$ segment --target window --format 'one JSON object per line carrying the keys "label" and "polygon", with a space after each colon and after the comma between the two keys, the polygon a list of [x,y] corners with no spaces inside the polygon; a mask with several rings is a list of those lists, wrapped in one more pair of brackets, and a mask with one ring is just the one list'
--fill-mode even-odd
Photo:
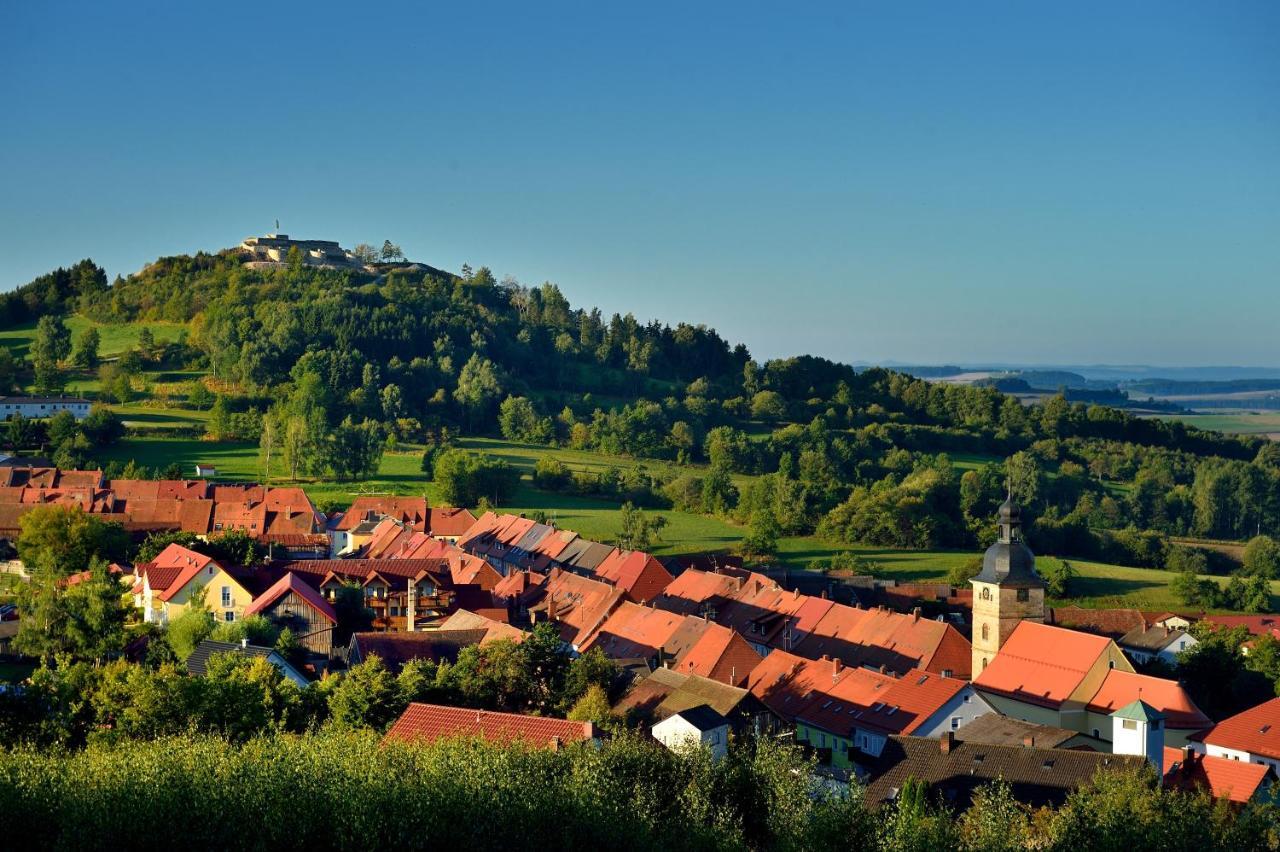
{"label": "window", "polygon": [[1122,728],[1125,730],[1137,730],[1137,723],[1135,720],[1124,719],[1122,722]]}
{"label": "window", "polygon": [[230,623],[235,621],[235,612],[230,610],[224,613],[224,621]]}
{"label": "window", "polygon": [[981,630],[981,636],[983,640],[989,639],[989,625],[983,623]]}
{"label": "window", "polygon": [[1099,729],[1094,728],[1096,729],[1092,729],[1092,736],[1095,738],[1100,738],[1100,733]]}
{"label": "window", "polygon": [[221,589],[221,599],[223,608],[228,608],[232,606],[232,594],[230,586],[223,586]]}
{"label": "window", "polygon": [[1025,602],[1029,600],[1029,590],[1024,588],[1017,589],[1016,598],[1018,602]]}
{"label": "window", "polygon": [[980,596],[981,600],[987,601],[991,601],[991,593],[989,587],[984,587],[981,592]]}
{"label": "window", "polygon": [[951,730],[958,730],[962,721],[961,717],[951,717],[950,724]]}

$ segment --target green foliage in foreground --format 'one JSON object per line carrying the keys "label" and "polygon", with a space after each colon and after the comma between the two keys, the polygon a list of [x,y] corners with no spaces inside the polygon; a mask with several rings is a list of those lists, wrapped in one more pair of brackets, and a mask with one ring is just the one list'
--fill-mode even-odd
{"label": "green foliage in foreground", "polygon": [[21,838],[24,848],[343,849],[762,849],[857,849],[1244,850],[1277,848],[1273,807],[1251,807],[1238,816],[1205,796],[1168,792],[1155,785],[1154,773],[1104,773],[1057,810],[1033,812],[1013,800],[1006,785],[984,787],[968,810],[957,815],[940,807],[916,784],[905,789],[900,803],[875,814],[864,806],[856,786],[849,795],[827,792],[810,776],[811,765],[793,748],[766,741],[734,745],[725,761],[714,762],[705,751],[676,753],[633,737],[616,738],[598,749],[576,744],[558,751],[460,741],[424,744],[382,743],[374,732],[366,731],[260,737],[237,747],[217,738],[193,735],[95,746],[74,753],[19,750],[0,755],[0,807],[7,838]]}

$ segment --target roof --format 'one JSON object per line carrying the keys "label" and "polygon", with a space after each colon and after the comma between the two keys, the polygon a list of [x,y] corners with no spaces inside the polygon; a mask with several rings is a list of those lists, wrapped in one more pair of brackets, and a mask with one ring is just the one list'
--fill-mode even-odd
{"label": "roof", "polygon": [[440,631],[459,630],[482,630],[486,632],[480,644],[499,639],[509,639],[516,642],[523,641],[526,635],[524,631],[511,625],[465,609],[459,609],[448,616],[440,625]]}
{"label": "roof", "polygon": [[406,524],[419,531],[426,531],[427,500],[423,497],[361,496],[355,499],[336,527],[340,531],[349,531],[368,519],[379,520],[388,517]]}
{"label": "roof", "polygon": [[1077,737],[1085,736],[1076,731],[1046,725],[1042,725],[995,713],[986,713],[963,725],[956,733],[957,737],[967,742],[1015,746],[1023,746],[1029,737],[1032,744],[1044,748],[1056,748]]}
{"label": "roof", "polygon": [[584,652],[597,647],[608,657],[616,659],[638,657],[649,659],[656,656],[681,626],[685,617],[672,613],[647,607],[624,600],[598,626],[579,635],[575,642],[579,651]]}
{"label": "roof", "polygon": [[1021,520],[1021,508],[1009,497],[999,508],[999,523],[1002,531],[999,539],[988,548],[983,557],[982,570],[973,578],[974,582],[994,583],[1005,587],[1044,588],[1045,583],[1035,570],[1035,557],[1023,540],[1020,532]]}
{"label": "roof", "polygon": [[1236,750],[1274,759],[1280,759],[1280,696],[1221,721],[1200,738],[1205,744]]}
{"label": "roof", "polygon": [[222,570],[222,566],[211,557],[174,543],[167,546],[152,562],[139,568],[139,572],[144,572],[154,594],[162,601],[169,601],[194,578],[207,568],[211,569],[211,574]]}
{"label": "roof", "polygon": [[457,507],[428,507],[427,531],[430,535],[435,536],[452,538],[460,536],[468,530],[474,523],[476,518],[468,509]]}
{"label": "roof", "polygon": [[287,663],[270,647],[221,642],[206,638],[201,641],[186,660],[186,668],[190,674],[202,676],[206,674],[208,661],[216,654],[229,653],[249,657],[270,658],[274,655],[277,659],[272,661],[278,665]]}
{"label": "roof", "polygon": [[574,644],[585,639],[622,601],[622,592],[610,585],[578,576],[570,572],[553,569],[541,591],[541,599],[530,608],[531,612],[544,613],[546,618],[558,624],[563,639]]}
{"label": "roof", "polygon": [[595,577],[623,589],[629,598],[641,603],[646,603],[658,597],[673,578],[656,558],[644,552],[615,550],[599,564],[593,573]]}
{"label": "roof", "polygon": [[1116,718],[1145,722],[1151,722],[1166,719],[1165,715],[1154,708],[1141,699],[1136,699],[1120,709],[1115,711],[1111,715]]}
{"label": "roof", "polygon": [[332,606],[309,584],[294,573],[286,573],[266,591],[253,600],[251,604],[245,608],[243,615],[246,617],[263,612],[292,592],[296,594],[329,622],[336,625],[337,615]]}
{"label": "roof", "polygon": [[633,710],[649,714],[660,720],[682,709],[703,704],[710,706],[723,716],[727,717],[734,713],[751,694],[746,690],[696,675],[685,674],[666,668],[658,668],[641,680],[621,699],[614,705],[614,711],[623,714]]}
{"label": "roof", "polygon": [[1175,729],[1202,730],[1211,726],[1212,722],[1195,704],[1178,681],[1112,669],[1107,674],[1100,688],[1087,702],[1087,707],[1090,711],[1107,714],[1115,713],[1140,698],[1148,707],[1157,710],[1165,716],[1167,728]]}
{"label": "roof", "polygon": [[1164,783],[1166,787],[1188,791],[1206,789],[1215,797],[1238,803],[1249,802],[1263,785],[1268,784],[1272,772],[1269,766],[1196,753],[1189,748],[1184,750],[1165,747],[1163,752],[1164,764]]}
{"label": "roof", "polygon": [[875,730],[884,733],[912,733],[969,686],[966,680],[915,670],[898,678],[865,669],[845,667],[837,660],[809,660],[775,649],[752,673],[749,683],[750,692],[783,719],[800,722],[846,737],[856,728]]}
{"label": "roof", "polygon": [[[954,677],[968,678],[972,663],[972,646],[950,623],[922,617],[917,613],[906,614],[884,609],[863,609],[830,603],[820,619],[793,647],[797,654],[812,658],[827,655],[840,658],[846,665],[880,667],[899,673],[919,668],[939,673],[950,672]],[[806,632],[802,620],[796,629]]]}
{"label": "roof", "polygon": [[1068,749],[1048,749],[966,742],[946,734],[941,740],[890,735],[880,756],[868,766],[873,777],[865,791],[866,800],[874,805],[894,800],[909,777],[923,782],[940,795],[947,805],[957,808],[967,807],[976,789],[1000,778],[1010,784],[1015,799],[1036,806],[1061,804],[1069,793],[1085,784],[1100,770],[1138,769],[1146,764],[1145,757]]}
{"label": "roof", "polygon": [[1042,706],[1058,707],[1080,686],[1089,670],[1107,650],[1111,640],[1104,637],[1023,620],[1014,630],[996,655],[974,681],[976,687]]}
{"label": "roof", "polygon": [[706,704],[702,704],[680,710],[672,714],[672,717],[679,717],[700,731],[707,732],[726,726],[727,722],[724,717]]}
{"label": "roof", "polygon": [[[706,628],[690,647],[677,657],[674,668],[682,673],[699,675],[735,686],[745,686],[751,673],[763,658],[738,633],[714,624],[707,624]],[[698,621],[690,616],[689,620]]]}
{"label": "roof", "polygon": [[1137,628],[1141,628],[1145,623],[1142,613],[1136,609],[1092,609],[1075,606],[1050,608],[1047,622],[1057,626],[1105,635],[1115,640]]}
{"label": "roof", "polygon": [[1166,628],[1153,625],[1149,626],[1145,624],[1126,633],[1118,642],[1122,647],[1155,653],[1161,651],[1187,634],[1186,630],[1179,628]]}
{"label": "roof", "polygon": [[595,737],[593,723],[444,706],[413,702],[409,706],[386,734],[386,739],[412,742],[456,738],[477,738],[497,742],[522,741],[535,746],[554,747],[561,743],[589,741]]}
{"label": "roof", "polygon": [[366,660],[373,656],[378,656],[389,670],[396,673],[409,661],[424,659],[439,662],[443,660],[455,662],[462,648],[482,643],[486,637],[486,629],[436,630],[416,632],[364,632],[352,634],[349,655],[353,662]]}

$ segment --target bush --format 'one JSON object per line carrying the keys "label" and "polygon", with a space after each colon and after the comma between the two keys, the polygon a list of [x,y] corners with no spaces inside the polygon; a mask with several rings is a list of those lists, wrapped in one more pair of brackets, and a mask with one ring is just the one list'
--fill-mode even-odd
{"label": "bush", "polygon": [[538,460],[534,469],[533,482],[536,487],[544,490],[557,492],[565,490],[573,481],[573,476],[567,466],[557,459],[550,457],[543,457]]}

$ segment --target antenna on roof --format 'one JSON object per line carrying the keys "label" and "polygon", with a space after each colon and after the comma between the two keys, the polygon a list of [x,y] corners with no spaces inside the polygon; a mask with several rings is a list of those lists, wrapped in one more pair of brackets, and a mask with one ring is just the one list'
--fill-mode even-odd
{"label": "antenna on roof", "polygon": [[280,228],[280,226],[278,218],[276,218],[275,221],[275,229],[277,233],[279,232]]}

